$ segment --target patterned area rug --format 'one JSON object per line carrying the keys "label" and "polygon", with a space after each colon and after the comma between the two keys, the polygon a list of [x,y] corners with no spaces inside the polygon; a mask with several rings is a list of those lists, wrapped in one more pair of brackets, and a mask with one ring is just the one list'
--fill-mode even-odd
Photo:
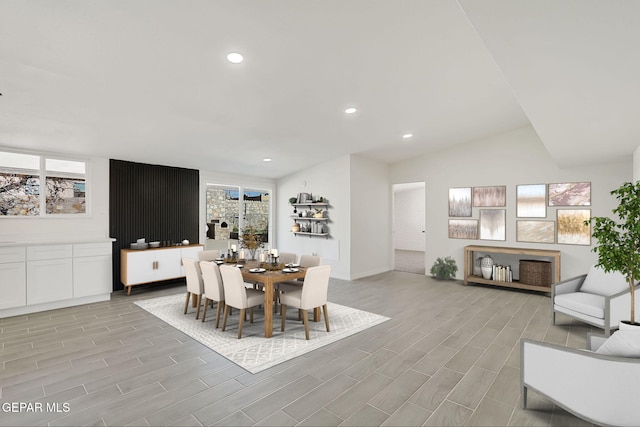
{"label": "patterned area rug", "polygon": [[252,373],[256,373],[268,368],[339,340],[386,321],[390,318],[328,302],[328,309],[331,332],[326,332],[324,318],[319,322],[309,321],[310,339],[306,341],[302,322],[297,320],[297,310],[291,308],[287,310],[286,332],[280,332],[280,314],[274,315],[273,338],[264,338],[264,315],[261,308],[254,308],[254,324],[250,323],[248,319],[244,322],[242,338],[237,340],[239,310],[234,309],[227,323],[226,331],[222,333],[222,313],[220,321],[220,328],[215,329],[215,309],[208,308],[205,322],[195,319],[195,309],[191,308],[185,316],[184,312],[185,293],[134,302],[140,307]]}

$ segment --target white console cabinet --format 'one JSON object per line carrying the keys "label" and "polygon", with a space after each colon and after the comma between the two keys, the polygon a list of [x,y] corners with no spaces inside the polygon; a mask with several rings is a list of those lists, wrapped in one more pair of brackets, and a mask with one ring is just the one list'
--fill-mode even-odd
{"label": "white console cabinet", "polygon": [[203,245],[190,245],[186,246],[181,246],[160,248],[141,250],[121,249],[121,281],[130,295],[131,287],[136,285],[184,277],[184,273],[181,261],[183,257],[192,258],[197,258],[197,253],[203,250]]}
{"label": "white console cabinet", "polygon": [[46,310],[108,300],[112,290],[112,239],[99,239],[99,240],[41,243],[26,242],[4,243],[0,245],[0,318]]}

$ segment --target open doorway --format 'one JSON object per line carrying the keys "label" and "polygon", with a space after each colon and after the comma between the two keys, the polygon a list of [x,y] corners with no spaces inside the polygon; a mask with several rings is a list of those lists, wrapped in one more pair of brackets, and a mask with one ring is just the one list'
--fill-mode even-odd
{"label": "open doorway", "polygon": [[393,184],[393,238],[394,260],[394,270],[425,275],[425,182],[420,182]]}

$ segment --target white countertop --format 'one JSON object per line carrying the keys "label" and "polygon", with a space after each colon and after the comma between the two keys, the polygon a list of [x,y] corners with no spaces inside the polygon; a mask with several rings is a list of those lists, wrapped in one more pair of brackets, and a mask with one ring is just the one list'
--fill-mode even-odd
{"label": "white countertop", "polygon": [[94,243],[100,243],[113,242],[117,240],[113,238],[99,237],[94,238],[86,238],[64,239],[38,240],[0,240],[0,247],[17,246],[49,245],[60,244]]}

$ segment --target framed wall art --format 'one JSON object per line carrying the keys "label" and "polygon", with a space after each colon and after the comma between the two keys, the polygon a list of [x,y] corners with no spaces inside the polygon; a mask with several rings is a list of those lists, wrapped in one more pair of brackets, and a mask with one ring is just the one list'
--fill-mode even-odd
{"label": "framed wall art", "polygon": [[516,223],[516,241],[521,242],[544,243],[555,243],[555,235],[556,233],[554,221],[528,220],[518,220]]}
{"label": "framed wall art", "polygon": [[478,220],[474,219],[450,219],[448,227],[448,238],[469,239],[478,239]]}
{"label": "framed wall art", "polygon": [[591,218],[591,209],[557,209],[557,244],[563,244],[586,245],[591,245],[591,226],[583,223]]}
{"label": "framed wall art", "polygon": [[549,202],[549,206],[591,206],[591,182],[574,182],[572,183],[558,183],[548,184]]}
{"label": "framed wall art", "polygon": [[473,187],[473,207],[502,207],[506,206],[506,186],[483,186],[481,187]]}
{"label": "framed wall art", "polygon": [[516,190],[516,217],[545,218],[547,214],[546,211],[547,202],[546,197],[547,188],[546,184],[529,184],[527,185],[517,185]]}
{"label": "framed wall art", "polygon": [[449,188],[449,217],[471,217],[472,213],[471,196],[472,198],[471,187],[466,187],[462,188]]}
{"label": "framed wall art", "polygon": [[480,239],[485,240],[506,240],[506,209],[482,209],[480,212],[479,221]]}

